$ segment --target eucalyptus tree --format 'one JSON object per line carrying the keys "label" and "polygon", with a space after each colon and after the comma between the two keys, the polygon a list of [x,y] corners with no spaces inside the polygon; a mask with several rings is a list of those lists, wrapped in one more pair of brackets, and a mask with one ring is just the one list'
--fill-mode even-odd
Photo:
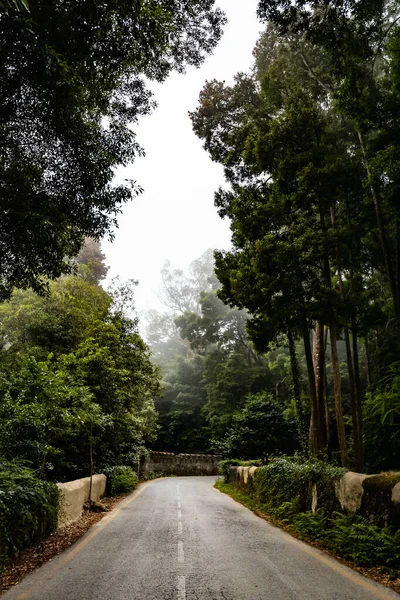
{"label": "eucalyptus tree", "polygon": [[[256,48],[256,68],[253,76],[238,75],[232,88],[218,82],[207,83],[201,95],[199,107],[192,115],[194,129],[214,159],[223,164],[231,190],[217,192],[216,203],[221,216],[231,218],[233,251],[216,255],[217,274],[223,285],[221,297],[226,302],[247,308],[253,317],[249,323],[249,331],[263,349],[280,333],[303,335],[307,362],[311,408],[310,442],[313,453],[321,452],[323,444],[322,428],[321,391],[317,389],[310,342],[310,329],[315,321],[329,326],[334,382],[336,420],[342,463],[348,465],[347,448],[343,414],[337,342],[343,319],[347,323],[349,303],[343,292],[343,272],[350,280],[351,266],[368,262],[368,251],[353,241],[354,221],[365,236],[371,221],[371,211],[366,205],[359,158],[355,150],[356,132],[335,110],[331,101],[329,75],[322,82],[319,75],[326,63],[326,56],[300,35],[290,35],[280,38],[276,29],[270,27]],[[358,418],[360,413],[355,405],[353,425],[355,447],[360,443]],[[351,367],[353,359],[350,352],[348,359]],[[292,372],[296,373],[295,355]],[[353,308],[357,305],[352,294]],[[319,367],[324,365],[323,354]]]}
{"label": "eucalyptus tree", "polygon": [[355,131],[364,169],[365,181],[374,208],[378,235],[381,248],[381,262],[391,290],[393,309],[398,329],[400,325],[399,207],[398,202],[400,140],[397,115],[399,110],[398,86],[400,69],[400,29],[399,25],[400,7],[396,0],[370,0],[363,2],[352,0],[313,0],[307,3],[297,0],[290,2],[286,0],[259,0],[258,14],[264,20],[275,23],[282,34],[304,33],[308,41],[323,50],[331,76],[331,95],[339,111],[348,118]]}

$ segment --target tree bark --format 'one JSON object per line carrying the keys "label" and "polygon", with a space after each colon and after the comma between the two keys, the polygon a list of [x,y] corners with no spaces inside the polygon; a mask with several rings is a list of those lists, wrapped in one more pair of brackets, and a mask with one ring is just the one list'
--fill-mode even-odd
{"label": "tree bark", "polygon": [[330,462],[332,455],[332,449],[330,429],[329,406],[329,390],[327,374],[325,369],[324,382],[324,410],[325,414],[326,434],[326,442],[327,458]]}
{"label": "tree bark", "polygon": [[303,338],[308,375],[310,402],[311,413],[310,426],[310,445],[311,453],[316,456],[323,450],[323,440],[322,436],[320,412],[317,397],[315,381],[315,376],[309,330],[306,320],[303,321]]}
{"label": "tree bark", "polygon": [[366,370],[368,387],[371,387],[373,382],[372,381],[372,376],[370,358],[369,345],[369,341],[367,331],[364,336],[365,343],[366,361]]}
{"label": "tree bark", "polygon": [[[346,352],[347,365],[348,369],[349,389],[350,401],[352,418],[353,440],[354,454],[355,468],[357,472],[362,472],[362,442],[359,435],[360,428],[359,425],[359,417],[357,405],[357,400],[355,378],[353,363],[353,356],[352,356],[348,323],[346,318],[344,325],[344,333]],[[343,283],[341,269],[339,262],[339,250],[338,253],[338,277],[341,300],[344,301],[344,296]]]}
{"label": "tree bark", "polygon": [[93,453],[93,436],[92,425],[91,423],[90,430],[89,452],[90,464],[90,475],[89,492],[88,501],[91,502],[92,500],[91,496],[92,492],[92,485],[94,468]]}
{"label": "tree bark", "polygon": [[362,398],[361,385],[359,361],[358,340],[358,335],[356,319],[354,315],[352,315],[352,341],[353,349],[354,371],[355,394],[356,402],[356,408],[358,432],[358,439],[359,443],[358,450],[359,454],[356,458],[356,465],[361,473],[363,472],[364,464],[363,430],[362,405]]}
{"label": "tree bark", "polygon": [[[322,322],[316,321],[313,349],[313,358],[315,374],[317,400],[319,405],[319,409],[321,422],[321,430],[322,432],[326,431],[326,417],[324,391],[325,387],[324,383],[325,375],[325,343],[324,326]],[[326,439],[323,440],[325,446]]]}
{"label": "tree bark", "polygon": [[341,390],[341,383],[337,344],[337,333],[335,321],[333,319],[330,325],[331,355],[332,363],[333,379],[335,403],[335,408],[336,420],[338,439],[342,465],[348,469],[349,465],[343,415],[342,399]]}
{"label": "tree bark", "polygon": [[[337,350],[337,340],[336,319],[333,309],[332,311],[330,329],[331,334],[332,364],[334,388],[336,420],[340,452],[343,466],[348,466],[348,458],[347,447],[343,417],[343,412],[341,390],[341,384],[338,355]],[[349,333],[347,321],[345,321],[344,330],[350,394],[350,400],[352,416],[353,432],[353,437],[355,452],[358,451],[358,432],[355,396],[354,374],[350,343]],[[336,266],[338,277],[339,289],[341,302],[344,304],[344,294],[341,267],[341,256],[338,244],[336,244]],[[336,225],[335,209],[332,203],[330,210],[332,228],[335,229]]]}
{"label": "tree bark", "polygon": [[372,176],[370,168],[364,140],[362,133],[358,130],[358,136],[369,183],[370,190],[376,216],[379,236],[386,271],[389,281],[394,307],[396,324],[399,331],[400,329],[400,300],[397,291],[396,279],[390,254],[385,227],[380,200],[372,181]]}
{"label": "tree bark", "polygon": [[301,395],[300,376],[293,335],[289,328],[288,332],[289,350],[292,374],[293,388],[296,410],[298,432],[302,450],[306,455],[308,452],[307,433],[304,420],[304,414],[301,399]]}
{"label": "tree bark", "polygon": [[356,472],[362,472],[361,447],[360,449],[361,442],[359,436],[359,419],[357,405],[355,378],[353,364],[353,358],[351,350],[349,330],[347,321],[344,327],[344,333],[345,341],[349,383],[350,399],[352,419],[352,426],[355,468]]}

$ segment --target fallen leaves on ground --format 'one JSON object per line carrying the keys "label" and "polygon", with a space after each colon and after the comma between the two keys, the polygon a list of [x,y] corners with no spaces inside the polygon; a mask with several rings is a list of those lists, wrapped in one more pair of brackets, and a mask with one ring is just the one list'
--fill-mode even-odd
{"label": "fallen leaves on ground", "polygon": [[[36,546],[21,553],[19,557],[9,562],[2,574],[0,576],[0,593],[3,593],[10,588],[17,584],[28,574],[67,549],[86,533],[90,528],[105,516],[108,512],[93,512],[85,510],[80,518],[72,523],[56,531]],[[109,498],[104,498],[100,501],[105,507],[109,511],[113,509],[117,503],[127,496],[127,494]]]}

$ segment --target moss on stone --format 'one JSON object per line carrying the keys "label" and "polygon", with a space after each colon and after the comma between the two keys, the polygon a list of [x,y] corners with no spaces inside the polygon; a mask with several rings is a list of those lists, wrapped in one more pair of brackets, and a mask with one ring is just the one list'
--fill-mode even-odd
{"label": "moss on stone", "polygon": [[363,487],[365,491],[370,490],[391,490],[396,484],[400,482],[400,473],[396,472],[387,472],[371,476],[367,478],[363,481]]}
{"label": "moss on stone", "polygon": [[400,473],[392,472],[389,472],[371,476],[365,479],[363,483],[364,494],[363,494],[361,507],[359,513],[367,518],[372,522],[380,526],[393,526],[396,528],[400,528],[400,507],[392,502],[392,491],[394,486],[400,482]]}

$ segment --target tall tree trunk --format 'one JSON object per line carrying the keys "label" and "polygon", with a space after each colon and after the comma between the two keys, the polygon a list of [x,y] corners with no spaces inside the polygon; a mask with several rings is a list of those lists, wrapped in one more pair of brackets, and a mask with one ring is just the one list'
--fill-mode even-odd
{"label": "tall tree trunk", "polygon": [[[331,459],[331,455],[332,451],[331,444],[330,421],[329,408],[329,390],[328,379],[327,375],[326,364],[325,363],[324,374],[324,388],[323,392],[324,394],[324,412],[325,416],[326,438],[327,456],[329,462]],[[326,361],[329,329],[324,327],[324,357]]]}
{"label": "tall tree trunk", "polygon": [[[348,369],[349,389],[350,400],[352,419],[353,438],[354,454],[355,468],[357,472],[362,472],[362,442],[359,436],[359,418],[357,406],[357,400],[355,379],[353,363],[353,358],[351,348],[348,323],[346,317],[344,325],[344,333],[346,352],[347,365]],[[340,256],[338,250],[338,277],[341,300],[344,302],[344,293],[341,269],[339,260]]]}
{"label": "tall tree trunk", "polygon": [[320,413],[316,390],[315,377],[310,339],[310,332],[306,320],[303,321],[303,338],[307,368],[309,388],[311,415],[310,424],[310,444],[311,452],[313,455],[317,455],[323,450],[323,439],[322,434]]}
{"label": "tall tree trunk", "polygon": [[370,354],[369,341],[368,334],[366,331],[364,337],[365,342],[366,364],[366,369],[367,381],[368,387],[371,387],[373,382],[372,381],[372,375],[370,358]]}
{"label": "tall tree trunk", "polygon": [[89,450],[90,466],[90,475],[89,492],[88,501],[91,502],[92,500],[92,486],[94,469],[93,452],[93,427],[91,423],[90,430]]}
{"label": "tall tree trunk", "polygon": [[[344,424],[343,417],[339,363],[337,354],[336,319],[332,311],[331,325],[330,329],[331,333],[332,361],[335,401],[336,419],[338,435],[339,445],[343,466],[348,466],[348,458]],[[357,417],[356,406],[354,377],[353,362],[351,351],[348,324],[346,318],[344,326],[344,332],[349,384],[350,400],[352,417],[354,452],[356,456],[359,450]],[[336,243],[336,265],[341,303],[345,304],[343,284],[341,268],[341,255],[339,245]],[[333,204],[331,204],[330,211],[332,228],[336,229],[336,222],[335,209]]]}
{"label": "tall tree trunk", "polygon": [[315,332],[313,347],[313,353],[316,387],[317,400],[319,405],[319,409],[321,418],[321,430],[324,431],[324,424],[326,430],[325,415],[324,388],[325,360],[325,353],[324,326],[322,322],[316,321]]}
{"label": "tall tree trunk", "polygon": [[300,374],[297,359],[295,345],[293,335],[289,328],[288,332],[289,350],[292,374],[293,386],[293,390],[295,402],[298,431],[300,441],[302,450],[307,456],[308,450],[307,431],[305,426],[303,409],[301,397]]}
{"label": "tall tree trunk", "polygon": [[361,441],[359,437],[359,419],[357,407],[357,402],[355,380],[353,364],[353,359],[351,349],[349,330],[347,321],[344,327],[344,333],[345,341],[349,383],[350,399],[352,419],[352,426],[354,454],[355,470],[358,472],[362,472],[362,460]]}
{"label": "tall tree trunk", "polygon": [[329,329],[330,329],[331,353],[333,378],[335,405],[336,422],[337,428],[338,439],[342,465],[348,468],[349,464],[343,416],[342,398],[341,391],[341,383],[337,344],[337,335],[336,324],[332,318]]}
{"label": "tall tree trunk", "polygon": [[400,304],[400,219],[397,215],[396,219],[395,238],[395,266],[396,288],[396,293]]}
{"label": "tall tree trunk", "polygon": [[358,340],[358,335],[356,319],[353,313],[351,320],[352,324],[352,339],[353,349],[354,371],[355,394],[356,398],[356,408],[358,432],[359,448],[358,464],[356,465],[359,469],[359,472],[363,472],[364,466],[363,428],[362,407],[361,401],[362,397],[359,361]]}
{"label": "tall tree trunk", "polygon": [[332,457],[332,447],[330,429],[329,406],[329,390],[327,374],[325,369],[324,384],[324,406],[326,429],[326,446],[328,463]]}
{"label": "tall tree trunk", "polygon": [[398,330],[400,330],[400,300],[397,291],[396,279],[389,249],[380,199],[374,187],[366,149],[364,139],[361,131],[358,131],[358,135],[361,149],[369,183],[370,190],[376,216],[378,228],[379,237],[385,265],[386,273],[388,277],[394,306],[395,318]]}

